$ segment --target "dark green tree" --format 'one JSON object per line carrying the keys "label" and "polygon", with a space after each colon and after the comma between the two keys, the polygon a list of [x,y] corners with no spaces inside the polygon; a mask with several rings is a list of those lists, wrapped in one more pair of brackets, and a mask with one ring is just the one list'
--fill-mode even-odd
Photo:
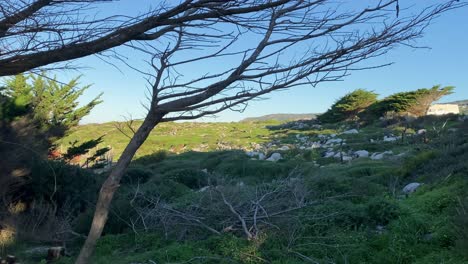
{"label": "dark green tree", "polygon": [[351,120],[356,119],[359,113],[363,111],[370,105],[377,101],[377,94],[373,92],[360,89],[359,89],[347,94],[335,102],[328,111],[318,117],[321,122],[330,123],[334,123],[342,121]]}

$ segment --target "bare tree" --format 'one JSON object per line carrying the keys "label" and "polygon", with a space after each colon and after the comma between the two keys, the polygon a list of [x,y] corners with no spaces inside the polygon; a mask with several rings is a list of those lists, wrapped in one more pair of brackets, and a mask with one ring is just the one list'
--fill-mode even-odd
{"label": "bare tree", "polygon": [[[119,52],[133,51],[148,55],[153,73],[140,70],[147,75],[150,86],[148,112],[142,124],[135,132],[110,175],[101,188],[91,229],[76,263],[89,263],[89,259],[106,222],[111,201],[125,170],[136,152],[156,125],[162,122],[194,119],[229,109],[242,111],[248,101],[274,91],[305,85],[315,86],[320,83],[340,80],[352,71],[380,67],[385,65],[365,66],[362,62],[381,55],[398,45],[413,45],[413,41],[422,36],[423,31],[435,17],[449,10],[465,6],[465,1],[451,0],[419,10],[400,8],[397,0],[364,1],[360,2],[321,0],[198,0],[160,1],[157,7],[137,16],[116,15],[104,17],[93,14],[93,8],[98,8],[111,0],[1,0],[0,11],[0,77],[34,70],[46,66],[57,68],[57,62],[64,62],[90,55],[116,57],[124,63],[129,63]],[[205,64],[215,64],[214,70],[202,72]]]}

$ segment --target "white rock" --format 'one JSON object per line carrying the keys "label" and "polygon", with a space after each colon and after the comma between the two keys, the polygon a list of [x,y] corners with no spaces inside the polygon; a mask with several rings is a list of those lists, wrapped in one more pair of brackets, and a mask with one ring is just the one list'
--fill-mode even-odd
{"label": "white rock", "polygon": [[321,147],[321,144],[318,142],[313,142],[310,147],[310,149],[316,149]]}
{"label": "white rock", "polygon": [[330,137],[332,138],[336,137],[336,134],[331,134]]}
{"label": "white rock", "polygon": [[379,160],[383,159],[384,155],[383,153],[374,153],[369,157],[373,160]]}
{"label": "white rock", "polygon": [[344,161],[349,161],[353,159],[351,156],[346,156],[348,155],[342,157],[343,162]]}
{"label": "white rock", "polygon": [[386,142],[393,142],[398,140],[400,138],[398,137],[384,136],[384,137],[383,141]]}
{"label": "white rock", "polygon": [[351,129],[349,130],[345,131],[341,134],[357,134],[360,132],[356,129]]}
{"label": "white rock", "polygon": [[329,158],[334,156],[336,154],[332,151],[328,151],[330,152],[326,152],[324,155],[325,158]]}
{"label": "white rock", "polygon": [[332,139],[326,140],[328,141],[324,144],[329,144],[340,143],[344,140],[340,138],[334,138],[336,139]]}
{"label": "white rock", "polygon": [[266,157],[265,154],[261,153],[259,153],[258,158],[260,160],[265,160]]}
{"label": "white rock", "polygon": [[345,154],[343,152],[339,152],[337,153],[332,157],[337,158],[339,158],[343,155]]}
{"label": "white rock", "polygon": [[290,149],[288,146],[283,146],[279,148],[279,150],[284,151],[286,151]]}
{"label": "white rock", "polygon": [[402,193],[409,194],[415,192],[417,188],[421,186],[421,184],[416,182],[412,182],[414,183],[410,183],[405,186],[402,191],[404,192]]}
{"label": "white rock", "polygon": [[282,157],[280,153],[274,153],[267,159],[265,160],[270,161],[271,161],[275,162],[281,159],[282,159]]}
{"label": "white rock", "polygon": [[363,157],[367,157],[365,158],[369,157],[369,152],[365,150],[357,150],[359,151],[355,151],[354,154],[355,155],[360,158]]}
{"label": "white rock", "polygon": [[252,151],[248,151],[247,153],[246,151],[246,155],[250,157],[253,157],[257,155],[255,153],[257,152]]}
{"label": "white rock", "polygon": [[379,160],[383,159],[385,155],[392,155],[393,153],[393,151],[384,151],[386,152],[378,153],[374,153],[369,157],[373,160]]}
{"label": "white rock", "polygon": [[418,135],[421,135],[426,133],[428,131],[425,129],[419,129],[417,132]]}

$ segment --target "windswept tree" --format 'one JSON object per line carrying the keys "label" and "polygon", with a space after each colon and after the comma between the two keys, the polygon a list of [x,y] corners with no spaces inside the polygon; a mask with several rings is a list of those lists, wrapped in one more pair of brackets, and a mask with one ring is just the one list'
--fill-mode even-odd
{"label": "windswept tree", "polygon": [[333,123],[343,121],[356,119],[358,116],[358,114],[365,110],[369,106],[377,101],[377,94],[373,92],[359,89],[347,94],[341,98],[336,101],[331,107],[331,108],[317,118],[322,122]]}
{"label": "windswept tree", "polygon": [[426,115],[428,110],[432,103],[438,100],[444,96],[452,93],[454,88],[451,86],[441,87],[439,84],[430,88],[422,88],[417,90],[397,93],[391,95],[369,106],[363,114],[363,117],[370,119],[376,119],[389,113],[401,116],[405,115],[416,116],[422,116]]}
{"label": "windswept tree", "polygon": [[[113,170],[101,188],[91,229],[76,263],[89,263],[91,254],[107,220],[110,203],[124,173],[135,153],[155,126],[162,122],[194,119],[229,109],[242,111],[248,101],[274,91],[305,85],[315,86],[320,83],[340,80],[352,71],[378,67],[383,65],[363,65],[365,60],[382,55],[399,44],[412,45],[434,18],[449,10],[467,5],[457,0],[450,0],[418,10],[399,8],[399,0],[367,1],[295,0],[198,0],[158,1],[155,8],[136,16],[115,15],[107,17],[89,15],[93,8],[105,7],[106,0],[38,0],[34,1],[2,0],[0,19],[0,76],[11,75],[44,67],[69,67],[59,63],[90,55],[114,57],[146,75],[149,83],[148,110],[142,125],[136,130]],[[131,52],[148,55],[149,70],[134,65],[122,54]],[[211,71],[204,71],[205,64],[217,65]],[[84,7],[88,8],[85,13],[80,10]]]}

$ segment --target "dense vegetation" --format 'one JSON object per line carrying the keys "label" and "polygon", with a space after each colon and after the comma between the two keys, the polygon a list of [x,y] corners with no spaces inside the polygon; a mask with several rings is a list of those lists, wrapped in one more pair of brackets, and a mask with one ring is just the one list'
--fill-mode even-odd
{"label": "dense vegetation", "polygon": [[[78,167],[68,165],[63,158],[51,156],[55,141],[63,136],[97,105],[100,101],[99,96],[83,106],[79,106],[78,99],[88,87],[79,88],[78,78],[73,79],[69,83],[63,84],[46,75],[40,76],[19,75],[6,80],[3,87],[0,91],[0,111],[1,115],[0,128],[0,196],[2,200],[0,207],[0,235],[1,245],[4,245],[10,236],[6,236],[4,230],[14,230],[15,237],[20,240],[25,239],[48,239],[51,233],[49,228],[53,229],[59,226],[56,217],[65,213],[64,209],[70,202],[76,207],[67,212],[73,217],[84,205],[70,197],[71,193],[82,195],[89,192],[95,195],[95,190],[89,188],[89,184],[95,180],[90,172],[82,170]],[[79,148],[77,152],[83,153],[83,149]]]}
{"label": "dense vegetation", "polygon": [[[409,123],[378,121],[360,129],[358,134],[340,134],[350,128],[350,123],[316,125],[311,121],[297,130],[297,122],[282,124],[277,122],[255,123],[168,123],[158,129],[142,149],[150,155],[141,154],[132,164],[122,182],[122,189],[118,192],[104,236],[99,243],[92,263],[370,263],[466,263],[468,257],[465,250],[468,242],[467,208],[466,192],[468,185],[468,123],[454,116],[420,118]],[[105,174],[99,175],[77,168],[73,175],[60,167],[54,169],[58,187],[56,197],[61,208],[74,217],[67,219],[61,214],[48,218],[41,230],[47,230],[40,245],[57,243],[54,239],[65,241],[71,257],[62,258],[58,263],[70,263],[76,254],[82,239],[80,234],[86,234],[93,211],[91,204]],[[377,153],[391,150],[394,154],[382,159],[358,158],[348,161],[325,157],[321,148],[300,148],[304,142],[323,142],[324,136],[334,139],[339,137],[347,143],[331,146],[334,150],[349,153],[356,150],[366,150]],[[5,251],[16,253],[24,263],[38,263],[44,255],[30,253],[37,241],[30,237],[21,237],[16,243],[4,246]],[[95,131],[109,131],[102,144],[110,145],[120,140],[110,124],[81,126],[75,129],[69,137],[87,140],[96,135]],[[43,170],[35,186],[44,186],[35,191],[49,193],[53,188],[55,178]],[[260,149],[268,156],[275,152],[281,153],[283,160],[273,162],[249,157],[245,151]],[[424,183],[416,192],[405,195],[401,190],[407,184],[412,182]],[[394,143],[380,140],[383,136],[406,134]],[[185,148],[178,149],[179,154],[161,150],[165,147],[182,145],[187,142]],[[56,236],[58,223],[64,227],[61,232],[68,231],[67,235]],[[215,140],[221,134],[225,140]],[[202,146],[204,151],[192,151]],[[416,133],[424,128],[426,133]],[[248,229],[243,228],[243,220]]]}

